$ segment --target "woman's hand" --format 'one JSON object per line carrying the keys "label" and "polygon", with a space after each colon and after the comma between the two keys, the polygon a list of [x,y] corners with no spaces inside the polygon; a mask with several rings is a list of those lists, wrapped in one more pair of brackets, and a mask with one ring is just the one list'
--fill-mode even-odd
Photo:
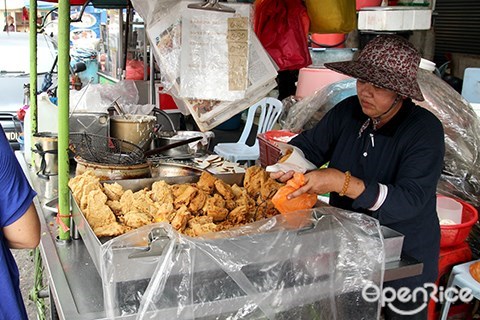
{"label": "woman's hand", "polygon": [[305,173],[306,184],[289,195],[287,198],[291,199],[300,195],[304,193],[308,193],[321,194],[332,192],[340,192],[343,186],[344,174],[340,171],[336,169],[330,168],[315,170]]}
{"label": "woman's hand", "polygon": [[[345,173],[337,169],[331,168],[324,169],[320,169],[311,171],[305,174],[305,178],[306,184],[286,197],[289,199],[300,196],[301,194],[306,193],[322,194],[332,192],[340,193],[344,187],[345,179]],[[345,195],[353,199],[357,198],[365,189],[363,181],[352,176],[347,189]],[[281,182],[285,182],[293,177],[294,171],[289,171],[287,172],[276,172],[270,174],[271,178],[276,179]]]}
{"label": "woman's hand", "polygon": [[275,172],[270,173],[270,177],[273,179],[277,180],[280,182],[285,183],[293,177],[294,173],[294,171],[292,170],[290,170],[286,172],[281,171]]}

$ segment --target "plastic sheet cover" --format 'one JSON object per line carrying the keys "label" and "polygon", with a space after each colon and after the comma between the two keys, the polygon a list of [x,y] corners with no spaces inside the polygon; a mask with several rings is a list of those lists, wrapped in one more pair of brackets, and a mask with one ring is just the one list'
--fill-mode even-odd
{"label": "plastic sheet cover", "polygon": [[[445,145],[446,149],[443,172],[437,188],[438,192],[444,195],[458,197],[471,203],[476,207],[480,207],[480,157],[479,153],[480,139],[480,121],[471,105],[456,91],[447,83],[433,73],[420,68],[418,75],[418,81],[425,99],[423,102],[414,101],[419,105],[429,110],[439,118],[443,125],[445,134]],[[340,101],[356,93],[356,80],[350,79],[334,83],[318,91],[313,95],[297,101],[292,97],[285,98],[283,102],[288,112],[284,114],[280,120],[283,129],[298,132],[312,128],[325,114],[329,110]]]}
{"label": "plastic sheet cover", "polygon": [[113,101],[117,101],[122,106],[138,104],[139,98],[139,93],[134,81],[132,80],[124,80],[117,83],[111,84],[88,84],[78,91],[74,90],[70,90],[70,106],[71,112],[107,112],[107,109],[112,105]]}
{"label": "plastic sheet cover", "polygon": [[276,85],[275,79],[277,75],[276,68],[253,31],[251,23],[251,5],[235,3],[221,4],[236,10],[235,14],[223,11],[191,9],[187,5],[203,3],[197,1],[133,0],[132,4],[146,22],[148,35],[151,40],[154,56],[160,70],[162,91],[171,95],[182,114],[191,114],[201,131],[207,131],[229,119],[267,95]]}
{"label": "plastic sheet cover", "polygon": [[[143,227],[108,241],[102,247],[100,260],[107,318],[112,319],[128,315],[143,319],[379,319],[380,306],[379,302],[368,302],[362,298],[362,289],[372,285],[380,288],[383,282],[384,260],[383,242],[377,220],[361,214],[345,211],[326,205],[311,210],[299,211],[295,223],[280,215],[223,232],[212,233],[200,238],[191,238],[175,232],[169,224],[162,223]],[[136,246],[144,244],[149,231],[161,227],[168,237],[164,242],[162,254],[156,257],[127,259],[132,252],[143,252]],[[142,273],[147,265],[148,272]]]}
{"label": "plastic sheet cover", "polygon": [[458,197],[471,203],[476,207],[480,207],[480,160],[479,156],[480,136],[480,121],[471,105],[456,91],[447,83],[433,73],[420,69],[418,75],[418,79],[425,101],[416,103],[434,113],[442,122],[445,133],[445,145],[446,149],[443,172],[437,190],[441,194]]}
{"label": "plastic sheet cover", "polygon": [[348,79],[342,81],[336,82],[325,87],[317,91],[312,95],[304,98],[300,100],[296,100],[293,96],[288,97],[283,100],[284,108],[285,111],[282,115],[279,121],[283,129],[298,133],[302,131],[310,129],[332,108],[338,103],[348,97],[356,94],[356,80],[352,79]]}

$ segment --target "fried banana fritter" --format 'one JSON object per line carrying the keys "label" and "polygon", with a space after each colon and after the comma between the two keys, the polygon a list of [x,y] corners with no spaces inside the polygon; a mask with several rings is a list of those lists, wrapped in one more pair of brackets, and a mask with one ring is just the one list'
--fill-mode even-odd
{"label": "fried banana fritter", "polygon": [[104,192],[107,196],[109,200],[116,201],[120,200],[121,196],[123,195],[124,191],[123,187],[119,184],[115,182],[116,183],[110,184],[105,183],[103,186],[104,188]]}
{"label": "fried banana fritter", "polygon": [[205,171],[201,173],[201,175],[197,184],[198,187],[209,194],[211,194],[213,191],[215,187],[215,182],[217,179],[211,174]]}
{"label": "fried banana fritter", "polygon": [[145,225],[152,223],[152,218],[150,215],[143,212],[135,212],[131,211],[131,212],[126,213],[123,217],[124,224],[132,228],[138,228]]}
{"label": "fried banana fritter", "polygon": [[150,189],[146,188],[138,191],[126,190],[118,183],[106,183],[102,184],[92,171],[88,171],[70,180],[69,185],[73,196],[91,227],[98,237],[111,236],[116,236],[148,224],[158,222],[166,222],[171,224],[177,231],[193,237],[200,236],[210,232],[216,232],[262,219],[271,217],[279,213],[272,204],[271,199],[275,193],[283,184],[271,179],[264,169],[258,166],[247,168],[244,179],[244,187],[228,184],[207,172],[203,172],[197,183],[181,184],[170,185],[164,181],[157,181],[153,183]]}

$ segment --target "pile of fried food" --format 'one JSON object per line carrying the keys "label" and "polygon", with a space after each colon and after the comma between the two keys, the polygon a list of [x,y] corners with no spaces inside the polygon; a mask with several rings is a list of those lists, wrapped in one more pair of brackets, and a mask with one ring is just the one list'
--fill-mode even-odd
{"label": "pile of fried food", "polygon": [[206,171],[202,173],[197,183],[168,185],[164,180],[155,181],[151,187],[134,192],[130,190],[125,190],[119,183],[101,183],[99,178],[95,176],[93,171],[89,170],[71,179],[68,184],[75,200],[97,237],[117,236],[136,228],[149,224],[159,222],[168,222],[178,231],[189,236],[197,236],[210,232],[215,232],[267,218],[279,214],[272,204],[271,199],[278,189],[284,185],[269,177],[268,173],[262,168],[258,166],[253,166],[246,169],[244,180],[244,187],[227,184]]}

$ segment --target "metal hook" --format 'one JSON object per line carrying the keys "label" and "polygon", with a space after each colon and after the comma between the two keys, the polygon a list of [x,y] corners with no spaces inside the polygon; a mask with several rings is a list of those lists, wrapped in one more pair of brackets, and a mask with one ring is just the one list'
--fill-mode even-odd
{"label": "metal hook", "polygon": [[163,251],[170,241],[170,240],[164,228],[153,228],[148,235],[149,246],[145,249],[139,252],[135,252],[131,253],[128,257],[130,259],[149,257],[158,256],[162,255]]}
{"label": "metal hook", "polygon": [[189,4],[187,7],[189,8],[196,9],[208,10],[215,11],[231,13],[236,13],[235,9],[232,8],[218,3],[218,0],[207,0],[203,4],[197,3],[193,4]]}

